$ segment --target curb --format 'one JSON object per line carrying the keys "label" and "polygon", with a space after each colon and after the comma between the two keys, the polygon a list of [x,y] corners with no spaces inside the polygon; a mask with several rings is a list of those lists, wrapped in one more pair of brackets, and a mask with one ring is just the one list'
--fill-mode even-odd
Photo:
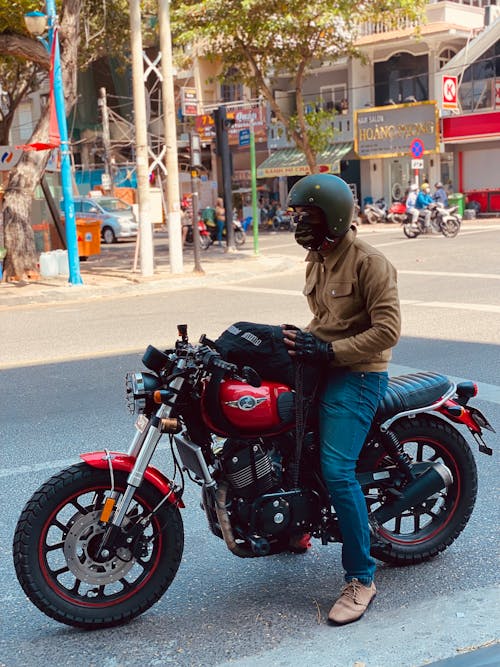
{"label": "curb", "polygon": [[101,267],[95,272],[89,267],[81,267],[83,285],[71,285],[66,277],[42,278],[32,282],[0,283],[0,310],[33,305],[65,303],[75,301],[83,301],[108,297],[115,298],[160,292],[177,291],[194,287],[212,285],[223,282],[237,282],[275,273],[282,273],[295,270],[303,265],[303,260],[283,255],[250,256],[241,252],[218,260],[206,261],[203,266],[203,273],[196,273],[187,269],[183,274],[173,274],[165,267],[159,268],[152,277],[144,277],[139,274],[111,267]]}

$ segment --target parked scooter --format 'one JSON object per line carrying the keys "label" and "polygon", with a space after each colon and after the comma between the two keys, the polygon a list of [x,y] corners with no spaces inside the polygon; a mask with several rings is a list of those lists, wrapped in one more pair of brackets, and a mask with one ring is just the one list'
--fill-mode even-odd
{"label": "parked scooter", "polygon": [[369,224],[374,224],[386,221],[388,212],[386,203],[384,197],[381,197],[373,203],[366,204],[363,212],[366,220]]}
{"label": "parked scooter", "polygon": [[295,226],[293,222],[292,216],[289,215],[288,212],[278,209],[272,219],[272,227],[273,231],[277,231],[284,230],[293,232],[295,230]]}
{"label": "parked scooter", "polygon": [[404,202],[396,201],[390,205],[387,215],[387,222],[398,224],[404,223],[406,219],[406,206]]}
{"label": "parked scooter", "polygon": [[420,213],[416,223],[412,222],[411,216],[407,214],[403,224],[403,230],[405,235],[409,238],[415,238],[421,234],[425,234],[427,230],[431,233],[441,233],[448,238],[453,238],[458,234],[461,224],[461,216],[457,213],[458,207],[454,206],[446,209],[441,203],[436,202],[428,205],[427,209],[431,209],[430,227],[426,228],[424,210]]}

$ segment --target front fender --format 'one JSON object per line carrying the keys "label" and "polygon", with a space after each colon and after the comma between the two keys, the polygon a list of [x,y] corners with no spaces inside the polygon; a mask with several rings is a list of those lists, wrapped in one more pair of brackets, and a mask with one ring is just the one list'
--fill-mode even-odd
{"label": "front fender", "polygon": [[[178,507],[185,507],[184,503],[176,495],[172,490],[171,482],[156,468],[149,465],[144,474],[144,479],[155,487],[162,495],[167,496],[169,493],[168,502]],[[123,471],[130,473],[134,466],[136,459],[126,454],[119,452],[108,452],[113,470]],[[105,469],[109,469],[109,462],[106,451],[97,451],[81,454],[79,457],[89,465],[96,468]]]}

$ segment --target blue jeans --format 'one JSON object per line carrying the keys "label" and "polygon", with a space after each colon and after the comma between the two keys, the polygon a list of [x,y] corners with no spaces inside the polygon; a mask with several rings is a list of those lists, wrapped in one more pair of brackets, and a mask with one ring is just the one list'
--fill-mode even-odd
{"label": "blue jeans", "polygon": [[370,553],[370,535],[366,503],[360,486],[355,476],[356,464],[380,400],[387,388],[388,376],[387,372],[353,372],[343,369],[330,371],[320,395],[319,422],[322,473],[336,511],[343,540],[342,553],[342,564],[345,571],[345,580],[349,581],[356,577],[362,584],[368,585],[372,582],[375,570],[375,562]]}
{"label": "blue jeans", "polygon": [[223,233],[225,222],[222,220],[217,219],[216,223],[217,225],[217,241],[222,244],[223,237]]}

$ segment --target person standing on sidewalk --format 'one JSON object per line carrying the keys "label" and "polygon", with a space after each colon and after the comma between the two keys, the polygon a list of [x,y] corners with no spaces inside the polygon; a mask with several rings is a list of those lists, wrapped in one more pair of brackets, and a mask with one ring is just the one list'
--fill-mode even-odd
{"label": "person standing on sidewalk", "polygon": [[293,210],[297,224],[295,235],[297,243],[308,250],[305,287],[304,292],[314,317],[304,331],[290,325],[282,325],[289,354],[326,372],[319,393],[319,417],[320,451],[322,471],[338,520],[343,541],[342,564],[345,571],[345,584],[328,617],[331,623],[341,625],[359,620],[376,594],[374,580],[375,562],[370,553],[370,530],[365,499],[355,474],[357,461],[375,413],[388,385],[387,369],[393,347],[399,339],[401,323],[396,270],[382,253],[357,237],[357,228],[351,224],[354,207],[353,194],[344,180],[331,174],[308,175],[296,183],[289,193],[288,204]]}
{"label": "person standing on sidewalk", "polygon": [[223,202],[223,199],[219,197],[216,201],[215,214],[217,229],[217,239],[219,247],[222,247],[223,232],[225,224],[225,210]]}

